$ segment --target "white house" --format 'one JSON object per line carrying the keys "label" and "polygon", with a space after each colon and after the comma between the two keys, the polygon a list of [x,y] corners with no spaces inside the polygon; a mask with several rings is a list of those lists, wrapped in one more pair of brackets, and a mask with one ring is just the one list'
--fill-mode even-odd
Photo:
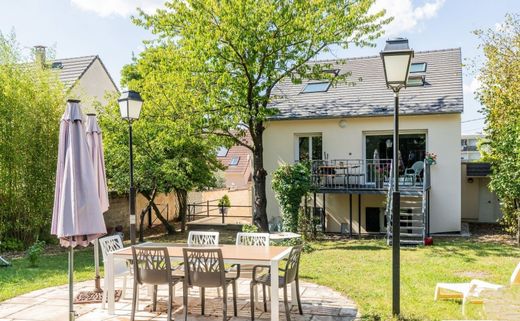
{"label": "white house", "polygon": [[[331,60],[312,63],[332,64],[331,72],[339,74],[350,72],[349,80],[355,85],[341,82],[334,86],[323,80],[311,80],[296,85],[287,79],[276,88],[275,96],[281,97],[272,104],[279,113],[268,120],[264,134],[264,165],[269,174],[273,173],[280,163],[310,160],[316,192],[309,203],[318,208],[315,213],[324,213],[322,221],[326,231],[354,234],[386,232],[386,199],[391,188],[389,172],[392,165],[393,93],[386,86],[381,58],[374,56],[337,61]],[[419,243],[427,233],[458,232],[461,225],[460,136],[463,105],[461,52],[458,48],[432,51],[416,52],[411,67],[408,87],[400,91],[400,187],[402,191],[402,243]],[[267,212],[272,223],[281,214],[268,176],[267,188],[268,202]],[[436,153],[437,163],[431,166],[425,165],[424,160],[427,152]]]}

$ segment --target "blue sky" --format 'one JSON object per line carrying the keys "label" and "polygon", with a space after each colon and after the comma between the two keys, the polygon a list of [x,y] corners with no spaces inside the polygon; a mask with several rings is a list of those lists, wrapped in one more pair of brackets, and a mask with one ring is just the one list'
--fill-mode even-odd
{"label": "blue sky", "polygon": [[[130,61],[133,52],[137,53],[143,50],[142,40],[151,38],[150,34],[132,24],[129,17],[135,13],[135,8],[140,7],[147,11],[151,11],[161,6],[163,0],[15,0],[0,0],[0,31],[5,34],[14,30],[20,44],[27,54],[33,45],[44,45],[56,49],[56,58],[61,58],[96,54],[100,56],[115,80],[119,83],[121,67]],[[345,51],[341,50],[334,53],[336,57],[364,56],[378,54],[384,45],[384,40],[390,36],[403,36],[408,38],[412,47],[417,51],[458,47],[462,48],[463,59],[479,57],[480,53],[477,47],[478,41],[471,31],[480,28],[494,28],[502,22],[506,13],[520,13],[520,0],[376,0],[376,8],[386,8],[389,14],[395,16],[396,20],[386,28],[388,34],[379,39],[377,48],[352,48]],[[471,121],[483,117],[478,112],[480,105],[473,98],[473,90],[479,86],[474,75],[464,68],[464,97],[465,109],[462,126],[463,133],[474,133],[482,130],[483,120]]]}

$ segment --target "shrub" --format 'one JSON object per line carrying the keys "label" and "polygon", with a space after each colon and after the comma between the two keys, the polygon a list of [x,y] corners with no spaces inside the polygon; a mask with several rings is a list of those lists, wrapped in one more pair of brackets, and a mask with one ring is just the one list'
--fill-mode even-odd
{"label": "shrub", "polygon": [[34,244],[29,247],[26,253],[26,256],[29,261],[29,267],[37,267],[38,265],[38,260],[40,259],[41,255],[44,251],[45,243],[44,241],[38,241],[38,240],[34,242]]}
{"label": "shrub", "polygon": [[273,187],[276,197],[280,204],[282,212],[282,227],[283,231],[293,232],[297,232],[298,228],[298,217],[302,198],[310,192],[312,187],[311,180],[311,173],[308,165],[301,163],[296,163],[294,164],[283,164],[274,172],[272,181]]}
{"label": "shrub", "polygon": [[230,207],[231,205],[230,200],[228,195],[226,194],[219,200],[218,205],[220,207]]}
{"label": "shrub", "polygon": [[242,226],[242,232],[249,233],[257,233],[258,231],[258,227],[256,225],[252,224],[246,224]]}

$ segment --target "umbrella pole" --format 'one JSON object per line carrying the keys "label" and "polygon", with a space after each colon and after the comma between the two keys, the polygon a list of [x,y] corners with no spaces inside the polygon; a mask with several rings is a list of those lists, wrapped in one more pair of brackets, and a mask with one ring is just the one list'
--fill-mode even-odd
{"label": "umbrella pole", "polygon": [[73,306],[73,268],[74,264],[73,263],[74,255],[72,243],[72,238],[70,239],[69,250],[69,280],[69,321],[74,321],[75,319],[75,314]]}
{"label": "umbrella pole", "polygon": [[97,238],[94,242],[94,251],[95,271],[95,288],[94,292],[99,293],[100,293],[104,290],[101,289],[100,282],[99,262],[99,242]]}

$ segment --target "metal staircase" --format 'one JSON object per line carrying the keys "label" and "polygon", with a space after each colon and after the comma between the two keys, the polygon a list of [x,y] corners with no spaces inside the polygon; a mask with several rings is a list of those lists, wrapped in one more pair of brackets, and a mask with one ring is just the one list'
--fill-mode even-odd
{"label": "metal staircase", "polygon": [[[428,233],[429,217],[429,192],[430,188],[429,173],[429,165],[425,163],[423,185],[421,189],[417,189],[413,191],[405,190],[401,191],[400,208],[400,244],[408,246],[419,245],[424,244],[424,240]],[[392,210],[393,206],[392,199],[392,195],[394,188],[392,177],[390,177],[390,182],[387,195],[387,205],[385,210],[387,219],[387,245],[392,244]]]}

